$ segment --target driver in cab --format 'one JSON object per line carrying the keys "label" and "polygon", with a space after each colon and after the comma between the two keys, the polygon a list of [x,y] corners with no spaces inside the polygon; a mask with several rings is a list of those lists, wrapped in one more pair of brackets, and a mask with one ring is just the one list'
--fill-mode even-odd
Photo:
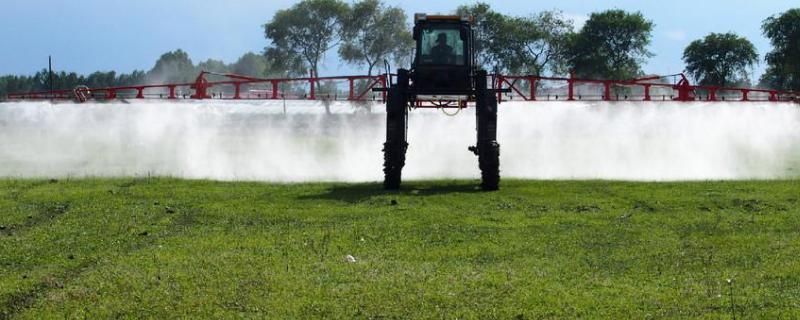
{"label": "driver in cab", "polygon": [[455,59],[453,48],[447,44],[447,34],[443,33],[439,33],[436,41],[436,45],[431,48],[431,53],[432,59],[434,64],[453,64]]}

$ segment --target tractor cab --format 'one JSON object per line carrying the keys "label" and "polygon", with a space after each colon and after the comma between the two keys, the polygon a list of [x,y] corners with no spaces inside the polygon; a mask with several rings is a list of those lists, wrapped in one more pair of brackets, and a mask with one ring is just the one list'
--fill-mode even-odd
{"label": "tractor cab", "polygon": [[411,80],[415,90],[419,95],[442,96],[460,96],[469,95],[474,87],[472,81],[474,61],[473,56],[473,35],[471,18],[467,17],[416,14],[413,34],[416,45],[415,59],[412,67],[414,71]]}

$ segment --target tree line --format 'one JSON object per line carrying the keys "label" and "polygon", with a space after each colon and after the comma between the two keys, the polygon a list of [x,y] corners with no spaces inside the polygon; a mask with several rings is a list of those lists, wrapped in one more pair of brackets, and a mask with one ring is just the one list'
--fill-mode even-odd
{"label": "tree line", "polygon": [[[260,54],[247,53],[230,65],[213,58],[194,65],[187,53],[179,49],[162,55],[151,70],[118,75],[114,72],[96,72],[86,76],[58,71],[54,76],[54,88],[70,88],[83,84],[93,87],[116,86],[165,82],[191,82],[200,70],[235,73],[258,77],[317,76],[324,56],[335,49],[341,61],[365,69],[371,76],[386,60],[405,67],[411,63],[414,45],[407,13],[400,8],[387,5],[380,0],[360,0],[350,3],[339,0],[303,0],[289,8],[277,11],[273,17],[262,26],[268,44]],[[474,16],[476,35],[476,54],[479,65],[492,72],[532,75],[566,75],[573,71],[577,77],[625,80],[645,75],[641,65],[655,55],[647,49],[651,43],[654,24],[639,12],[629,12],[618,9],[592,13],[582,27],[576,28],[574,22],[558,11],[547,11],[525,16],[506,15],[493,10],[489,4],[478,3],[456,7],[454,14]],[[749,71],[762,60],[750,40],[733,33],[712,33],[689,44],[682,53],[687,72],[699,85],[748,86],[755,84],[762,87],[785,90],[800,90],[800,25],[800,9],[791,9],[763,20],[762,31],[772,44],[772,50],[765,54],[766,72],[760,79],[749,79]],[[0,76],[0,96],[12,92],[49,89],[47,69],[30,76]]]}
{"label": "tree line", "polygon": [[[573,71],[577,77],[623,80],[643,76],[642,64],[655,55],[647,49],[651,43],[654,24],[639,12],[628,12],[618,9],[592,13],[583,26],[577,29],[574,22],[558,11],[546,11],[526,16],[506,15],[493,10],[489,4],[479,3],[459,6],[453,13],[475,17],[477,64],[490,71],[510,74],[541,75],[566,75]],[[350,5],[341,0],[304,0],[287,9],[279,11],[264,27],[265,36],[271,43],[265,50],[265,57],[287,75],[309,73],[316,76],[322,56],[337,46],[341,60],[356,66],[366,67],[369,75],[382,60],[392,60],[400,65],[407,65],[411,58],[414,45],[403,9],[384,5],[380,0],[361,0]],[[800,9],[792,9],[763,20],[762,33],[772,42],[773,50],[766,54],[767,72],[759,79],[750,79],[749,72],[760,60],[754,45],[747,39],[734,33],[713,33],[692,42],[684,49],[683,58],[687,72],[698,84],[722,86],[757,86],[785,90],[800,90]]]}
{"label": "tree line", "polygon": [[[80,85],[86,85],[93,88],[127,86],[147,84],[172,83],[186,83],[193,82],[201,70],[217,72],[227,72],[256,77],[263,77],[268,71],[266,57],[262,54],[258,54],[250,52],[246,53],[233,63],[227,64],[219,60],[210,59],[194,64],[185,51],[178,49],[161,55],[152,68],[148,71],[136,70],[130,73],[118,74],[114,71],[102,71],[94,72],[88,75],[81,75],[74,72],[66,72],[62,71],[53,73],[53,89],[70,89]],[[0,77],[0,97],[13,92],[46,91],[50,89],[49,81],[49,72],[46,68],[30,76],[22,76],[10,75]]]}

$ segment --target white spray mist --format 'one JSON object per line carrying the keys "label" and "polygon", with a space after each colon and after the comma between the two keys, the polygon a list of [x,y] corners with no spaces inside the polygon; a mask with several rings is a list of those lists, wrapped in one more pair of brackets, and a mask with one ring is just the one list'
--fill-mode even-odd
{"label": "white spray mist", "polygon": [[[334,115],[325,115],[323,105],[313,102],[287,102],[288,114],[283,114],[283,101],[255,102],[166,102],[139,101],[130,103],[49,104],[45,103],[0,103],[0,177],[128,176],[154,175],[227,180],[298,181],[378,181],[382,179],[382,148],[385,118],[378,105],[374,114],[356,112],[349,104],[333,104]],[[503,177],[547,179],[698,180],[709,179],[767,179],[800,176],[800,107],[792,104],[758,103],[661,103],[512,102],[499,105],[499,141],[501,145],[501,173]],[[409,120],[409,149],[404,179],[475,178],[479,176],[476,157],[466,150],[475,140],[475,109],[465,109],[454,117],[435,110],[413,110]]]}

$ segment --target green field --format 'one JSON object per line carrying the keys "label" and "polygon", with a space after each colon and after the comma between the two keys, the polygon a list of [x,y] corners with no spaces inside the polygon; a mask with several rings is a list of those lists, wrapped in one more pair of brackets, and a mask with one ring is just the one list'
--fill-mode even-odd
{"label": "green field", "polygon": [[738,182],[642,183],[591,181],[505,181],[501,192],[485,193],[474,190],[475,181],[410,182],[402,192],[383,192],[378,184],[277,184],[199,181],[156,178],[120,179],[0,180],[0,318],[297,318],[500,318],[504,319],[575,318],[800,318],[800,180]]}

